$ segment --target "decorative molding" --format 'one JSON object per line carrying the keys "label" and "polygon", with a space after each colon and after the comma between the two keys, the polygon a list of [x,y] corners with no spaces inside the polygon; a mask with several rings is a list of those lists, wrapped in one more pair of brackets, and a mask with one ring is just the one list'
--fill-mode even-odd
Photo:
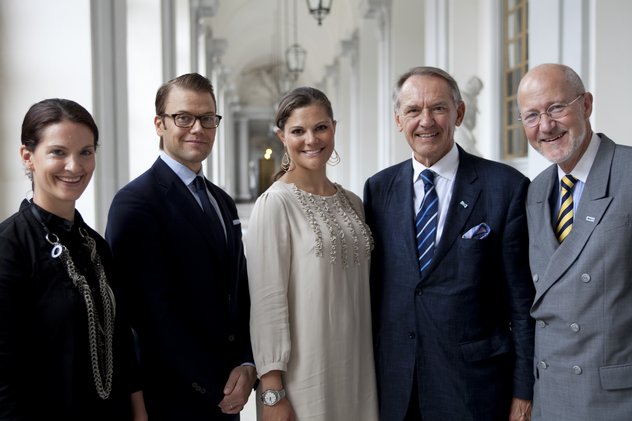
{"label": "decorative molding", "polygon": [[214,69],[220,74],[224,73],[227,69],[226,66],[221,66],[221,58],[225,53],[228,47],[228,43],[226,39],[220,38],[212,38],[207,41],[206,46],[206,52],[212,64]]}
{"label": "decorative molding", "polygon": [[340,45],[340,51],[339,55],[342,57],[347,56],[349,57],[353,66],[355,66],[357,62],[359,50],[359,42],[357,30],[355,30],[351,38],[346,40],[342,40],[339,45]]}
{"label": "decorative molding", "polygon": [[384,38],[387,25],[390,21],[390,16],[392,5],[392,0],[361,0],[360,7],[361,15],[367,19],[375,19],[377,23],[379,32],[380,39]]}
{"label": "decorative molding", "polygon": [[219,0],[190,0],[190,4],[192,9],[197,11],[197,18],[208,17],[214,17],[219,7]]}

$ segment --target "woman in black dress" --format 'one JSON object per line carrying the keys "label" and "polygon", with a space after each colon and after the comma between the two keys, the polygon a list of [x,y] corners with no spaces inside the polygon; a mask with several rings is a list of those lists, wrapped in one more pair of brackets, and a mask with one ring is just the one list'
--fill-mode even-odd
{"label": "woman in black dress", "polygon": [[115,299],[115,269],[107,243],[98,233],[87,225],[74,205],[88,185],[95,169],[98,129],[90,113],[76,102],[63,99],[47,99],[33,105],[26,114],[22,127],[20,154],[33,187],[33,198],[22,202],[19,211],[0,224],[0,420],[42,420],[47,419],[95,421],[144,420],[146,416],[140,386],[136,383],[138,369],[135,357],[131,330],[127,324],[120,304]]}

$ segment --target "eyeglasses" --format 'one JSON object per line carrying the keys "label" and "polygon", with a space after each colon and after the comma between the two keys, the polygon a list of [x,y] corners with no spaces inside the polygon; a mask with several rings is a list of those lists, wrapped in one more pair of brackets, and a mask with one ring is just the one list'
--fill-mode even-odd
{"label": "eyeglasses", "polygon": [[522,121],[523,125],[527,127],[535,127],[540,123],[541,117],[544,114],[548,115],[549,118],[553,120],[557,120],[567,115],[569,111],[569,107],[585,95],[582,93],[572,101],[568,103],[557,103],[550,105],[546,111],[542,113],[534,112],[529,112],[523,115],[519,113],[518,120]]}
{"label": "eyeglasses", "polygon": [[215,114],[194,115],[187,113],[168,114],[164,113],[159,116],[164,117],[170,117],[173,119],[176,126],[182,128],[190,128],[194,126],[196,120],[199,120],[202,127],[206,129],[210,129],[218,127],[223,116]]}

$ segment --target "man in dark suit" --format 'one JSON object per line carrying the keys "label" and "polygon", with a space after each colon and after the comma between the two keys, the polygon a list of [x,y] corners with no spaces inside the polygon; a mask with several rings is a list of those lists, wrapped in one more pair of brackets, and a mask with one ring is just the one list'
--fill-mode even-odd
{"label": "man in dark suit", "polygon": [[[376,367],[381,420],[467,421],[494,420],[527,420],[530,415],[533,381],[533,322],[528,315],[533,296],[527,251],[527,232],[524,203],[529,181],[512,167],[468,154],[454,142],[455,127],[461,124],[465,109],[456,81],[443,70],[431,67],[415,67],[400,77],[395,87],[395,122],[412,149],[413,158],[381,171],[367,180],[364,191],[366,219],[375,237],[371,274]],[[420,215],[425,212],[433,217],[425,219]]]}
{"label": "man in dark suit", "polygon": [[137,335],[146,405],[150,421],[238,420],[240,411],[246,403],[256,379],[249,333],[249,300],[246,267],[241,236],[241,227],[234,201],[222,190],[204,178],[201,164],[210,154],[221,117],[217,113],[213,88],[208,79],[196,73],[182,75],[162,85],[156,95],[155,129],[160,139],[161,154],[150,169],[125,186],[115,195],[109,211],[106,236],[118,265],[122,268],[126,291],[122,299],[132,315],[132,322]]}
{"label": "man in dark suit", "polygon": [[592,132],[590,120],[593,109],[593,95],[586,90],[578,74],[568,66],[554,63],[545,63],[530,69],[520,82],[517,97],[525,132],[531,146],[553,164],[535,178],[529,188],[527,199],[527,212],[530,246],[530,262],[536,293],[531,312],[536,321],[535,373],[533,420],[578,421],[606,420],[611,421],[629,421],[632,417],[632,235],[631,209],[632,205],[632,148],[616,143],[604,134]]}

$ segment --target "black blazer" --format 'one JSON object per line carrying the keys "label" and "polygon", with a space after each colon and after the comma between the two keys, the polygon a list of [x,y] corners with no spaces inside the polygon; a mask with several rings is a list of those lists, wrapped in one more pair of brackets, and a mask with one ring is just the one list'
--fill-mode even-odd
{"label": "black blazer", "polygon": [[[533,324],[529,312],[534,293],[529,270],[525,200],[529,180],[511,167],[468,154],[459,147],[460,161],[444,228],[431,265],[422,279],[419,274],[415,237],[413,201],[413,169],[410,159],[386,169],[367,180],[364,191],[366,218],[375,238],[371,272],[375,352],[381,420],[401,420],[406,412],[416,365],[423,420],[507,420],[511,395],[531,400],[533,381]],[[481,240],[461,238],[464,233],[482,222],[492,227],[489,236]]]}
{"label": "black blazer", "polygon": [[106,235],[118,263],[125,268],[125,297],[138,338],[146,404],[151,420],[196,420],[231,419],[222,415],[217,406],[223,396],[223,388],[232,369],[240,364],[253,361],[249,332],[249,298],[246,265],[242,242],[241,226],[234,201],[223,191],[211,183],[206,183],[220,206],[228,237],[226,246],[213,241],[206,217],[188,188],[159,157],[150,169],[126,185],[115,195],[109,212]]}

